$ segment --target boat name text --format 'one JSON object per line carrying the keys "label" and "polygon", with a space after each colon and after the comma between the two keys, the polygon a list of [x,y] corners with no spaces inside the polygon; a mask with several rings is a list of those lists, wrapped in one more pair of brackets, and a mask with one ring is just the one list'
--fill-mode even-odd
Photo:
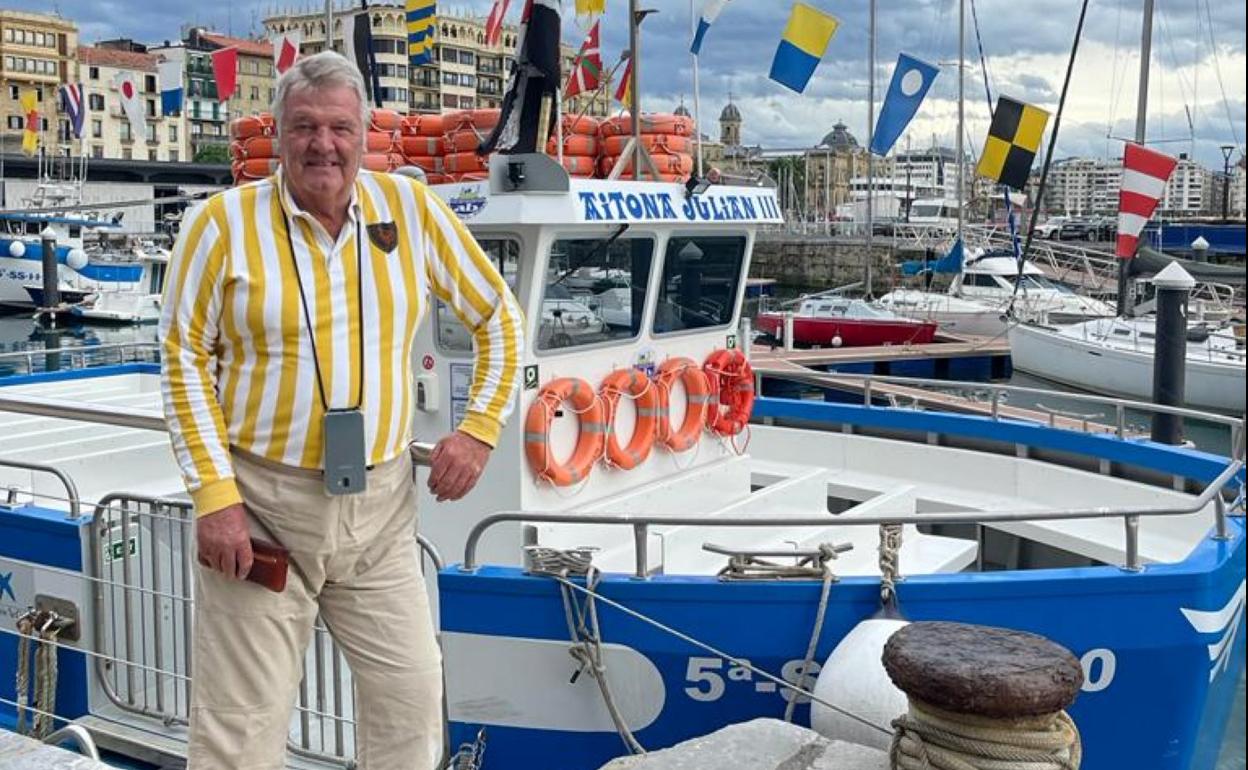
{"label": "boat name text", "polygon": [[714,222],[743,221],[780,221],[782,217],[774,195],[770,191],[751,194],[694,195],[683,201],[666,192],[645,192],[637,193],[618,191],[602,192],[582,191],[578,193],[582,206],[582,220],[587,221],[691,221]]}

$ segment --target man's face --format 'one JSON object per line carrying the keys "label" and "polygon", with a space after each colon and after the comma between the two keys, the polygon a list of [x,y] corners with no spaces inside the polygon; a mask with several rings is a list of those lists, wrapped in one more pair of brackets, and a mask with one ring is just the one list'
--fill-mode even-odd
{"label": "man's face", "polygon": [[279,152],[286,179],[302,206],[316,206],[321,202],[334,202],[346,196],[357,174],[364,147],[364,127],[361,123],[361,105],[355,91],[348,86],[317,89],[302,89],[288,95],[283,115],[283,125],[279,127]]}

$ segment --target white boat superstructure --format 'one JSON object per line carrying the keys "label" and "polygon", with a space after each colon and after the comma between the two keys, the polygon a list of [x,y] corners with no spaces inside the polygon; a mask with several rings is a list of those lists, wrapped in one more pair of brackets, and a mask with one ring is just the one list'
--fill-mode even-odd
{"label": "white boat superstructure", "polygon": [[[1155,319],[1151,317],[1103,318],[1065,326],[1018,324],[1008,330],[1014,368],[1051,380],[1097,392],[1128,396],[1144,400],[1151,399],[1155,353]],[[1186,355],[1186,401],[1191,406],[1241,414],[1245,407],[1245,353],[1230,330],[1197,325],[1189,328]]]}
{"label": "white boat superstructure", "polygon": [[150,247],[145,251],[135,251],[142,265],[142,277],[138,283],[131,287],[101,289],[69,307],[74,316],[90,322],[113,324],[151,324],[159,322],[163,288],[170,252],[164,248]]}

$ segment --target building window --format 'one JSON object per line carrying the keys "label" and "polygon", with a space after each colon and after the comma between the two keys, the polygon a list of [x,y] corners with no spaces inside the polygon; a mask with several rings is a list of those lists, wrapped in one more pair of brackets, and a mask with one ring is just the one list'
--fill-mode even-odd
{"label": "building window", "polygon": [[145,138],[147,143],[153,144],[157,141],[156,136],[156,126],[150,122],[146,127],[146,134]]}
{"label": "building window", "polygon": [[175,124],[169,124],[168,137],[171,143],[178,143],[178,126]]}
{"label": "building window", "polygon": [[125,160],[133,160],[133,155],[131,147],[124,147],[122,151],[122,158]]}
{"label": "building window", "polygon": [[102,120],[97,119],[93,119],[91,129],[93,138],[102,138]]}
{"label": "building window", "polygon": [[250,98],[254,101],[260,99],[260,90],[259,86],[254,85],[250,87]]}
{"label": "building window", "polygon": [[20,100],[20,87],[16,85],[10,85],[9,89],[10,97],[12,100],[16,101]]}
{"label": "building window", "polygon": [[14,30],[11,28],[6,28],[4,31],[4,38],[5,42],[13,42],[14,38]]}
{"label": "building window", "polygon": [[157,117],[156,104],[154,99],[146,99],[146,115],[150,117]]}
{"label": "building window", "polygon": [[10,115],[8,118],[8,128],[11,130],[22,130],[24,127],[24,119],[22,116],[14,115]]}
{"label": "building window", "polygon": [[148,160],[154,161],[158,160],[158,152],[156,148],[152,148],[148,150]]}
{"label": "building window", "polygon": [[459,85],[459,76],[457,73],[449,72],[445,72],[443,75],[443,83],[447,85]]}
{"label": "building window", "polygon": [[174,162],[179,162],[179,151],[176,149],[170,149],[169,154],[169,161]]}
{"label": "building window", "polygon": [[132,128],[130,122],[127,120],[122,120],[120,124],[121,131],[120,132],[121,141],[126,142],[133,141]]}
{"label": "building window", "polygon": [[459,59],[460,63],[471,65],[474,63],[474,54],[470,51],[459,51]]}
{"label": "building window", "polygon": [[93,158],[103,158],[103,146],[98,144],[93,145],[91,150]]}
{"label": "building window", "polygon": [[103,111],[105,108],[104,97],[102,94],[95,93],[88,95],[88,106],[91,111]]}
{"label": "building window", "polygon": [[99,66],[90,66],[88,69],[88,73],[89,79],[94,80],[99,80]]}

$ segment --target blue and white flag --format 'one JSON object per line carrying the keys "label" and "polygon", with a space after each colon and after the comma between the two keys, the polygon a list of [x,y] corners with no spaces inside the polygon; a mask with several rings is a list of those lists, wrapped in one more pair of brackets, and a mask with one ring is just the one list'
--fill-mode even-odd
{"label": "blue and white flag", "polygon": [[693,55],[699,55],[706,32],[722,11],[729,0],[707,0],[703,6],[690,50]]}
{"label": "blue and white flag", "polygon": [[81,84],[64,84],[59,87],[62,108],[68,117],[74,138],[81,138],[85,119],[83,97]]}
{"label": "blue and white flag", "polygon": [[162,115],[168,116],[180,114],[182,108],[183,100],[183,84],[182,61],[175,59],[168,59],[158,63],[158,78],[161,95],[161,107]]}
{"label": "blue and white flag", "polygon": [[870,151],[879,156],[886,156],[912,119],[939,71],[937,67],[901,52],[871,140]]}

